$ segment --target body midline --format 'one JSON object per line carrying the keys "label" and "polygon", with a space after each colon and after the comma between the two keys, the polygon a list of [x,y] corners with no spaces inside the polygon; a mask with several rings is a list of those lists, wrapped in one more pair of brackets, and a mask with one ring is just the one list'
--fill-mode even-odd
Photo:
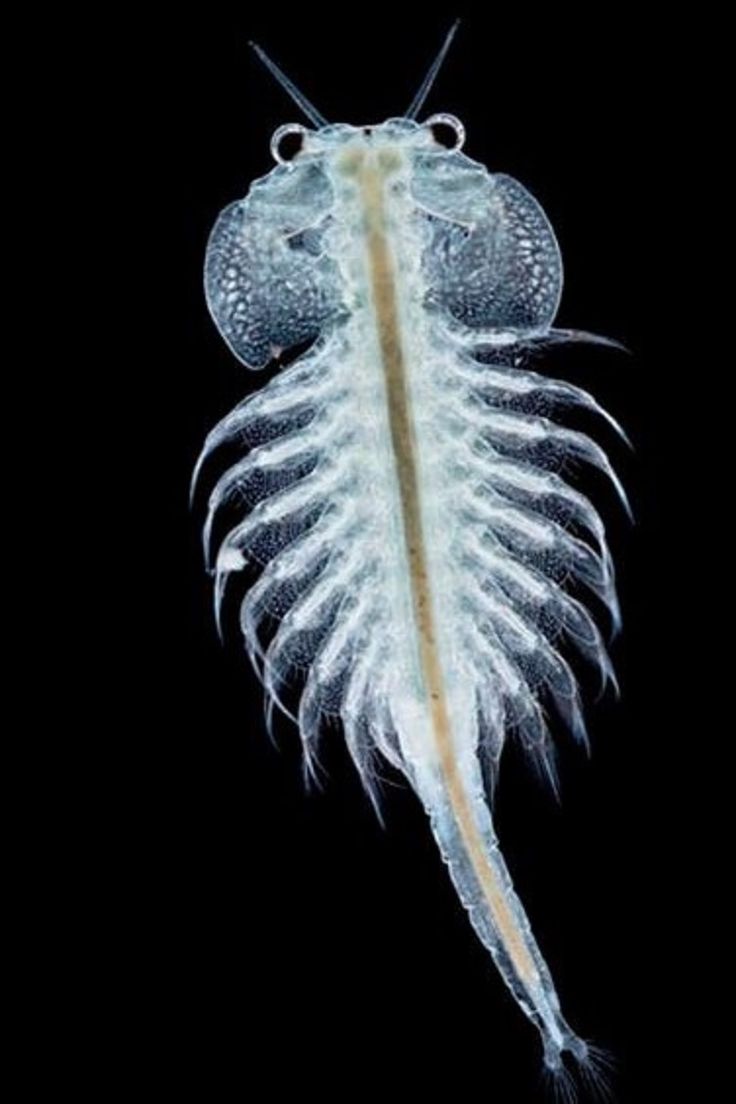
{"label": "body midline", "polygon": [[529,987],[539,982],[538,971],[504,893],[504,887],[485,854],[483,840],[475,820],[457,765],[436,637],[429,572],[424,542],[417,468],[417,450],[402,346],[393,262],[384,224],[383,190],[385,174],[373,160],[366,158],[357,169],[366,235],[366,248],[377,330],[387,398],[390,433],[395,458],[414,613],[419,640],[421,669],[429,701],[433,732],[440,764],[451,807],[475,874],[493,917],[500,936],[520,978]]}

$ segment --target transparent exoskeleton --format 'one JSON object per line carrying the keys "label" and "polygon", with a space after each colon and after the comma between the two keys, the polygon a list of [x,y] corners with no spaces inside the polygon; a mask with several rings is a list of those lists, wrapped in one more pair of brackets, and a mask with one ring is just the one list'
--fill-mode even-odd
{"label": "transparent exoskeleton", "polygon": [[[491,816],[490,794],[506,738],[512,733],[554,786],[556,773],[547,710],[552,702],[579,741],[587,740],[576,679],[564,652],[572,646],[612,681],[614,675],[601,633],[572,585],[592,591],[619,623],[614,577],[602,521],[591,503],[561,475],[563,463],[572,456],[606,472],[625,504],[624,493],[603,450],[584,434],[564,428],[545,413],[573,403],[606,416],[588,392],[530,370],[526,353],[542,343],[603,338],[552,328],[562,292],[562,262],[552,226],[530,191],[508,175],[493,173],[463,153],[463,124],[449,114],[414,119],[444,54],[429,73],[408,116],[369,126],[327,123],[261,51],[261,56],[316,126],[287,125],[274,134],[275,168],[220,214],[208,242],[205,272],[206,299],[218,329],[237,358],[250,369],[262,369],[282,350],[311,341],[297,360],[227,416],[209,435],[196,472],[224,440],[240,441],[244,454],[212,488],[205,544],[222,504],[237,501],[243,515],[219,543],[213,566],[218,617],[228,578],[250,563],[263,570],[242,601],[240,619],[245,644],[271,699],[293,715],[303,740],[307,773],[314,773],[323,720],[335,719],[377,809],[381,760],[403,774],[417,793],[469,919],[521,1007],[542,1034],[546,1066],[564,1080],[563,1051],[569,1051],[589,1074],[593,1052],[565,1023],[550,976],[501,856]],[[298,707],[283,706],[283,687],[302,680]]]}

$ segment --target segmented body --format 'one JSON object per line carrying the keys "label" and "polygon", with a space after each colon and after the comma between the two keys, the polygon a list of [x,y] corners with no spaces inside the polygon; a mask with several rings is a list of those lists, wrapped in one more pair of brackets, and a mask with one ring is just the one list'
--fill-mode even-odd
{"label": "segmented body", "polygon": [[[583,605],[564,590],[565,579],[581,580],[618,616],[611,564],[600,518],[589,502],[562,479],[557,469],[566,456],[587,460],[616,479],[603,452],[586,436],[562,428],[538,412],[539,400],[598,408],[588,393],[528,371],[522,356],[533,342],[550,339],[562,285],[561,257],[546,215],[521,185],[435,143],[430,127],[391,119],[377,128],[331,126],[307,135],[301,155],[254,184],[246,198],[222,212],[208,246],[206,285],[210,310],[233,351],[250,369],[265,365],[275,350],[315,337],[308,352],[224,419],[208,438],[202,458],[230,437],[255,446],[218,481],[211,495],[206,542],[216,510],[236,492],[254,506],[223,540],[214,562],[218,611],[228,575],[255,560],[264,570],[243,600],[240,620],[248,649],[276,703],[295,668],[306,674],[297,717],[307,764],[312,764],[323,715],[339,716],[350,753],[375,800],[375,756],[383,756],[408,779],[422,801],[462,902],[518,1002],[542,1033],[546,1063],[557,1070],[565,1048],[585,1062],[586,1046],[565,1024],[551,980],[498,848],[486,794],[508,733],[514,733],[554,781],[554,763],[541,697],[551,697],[579,739],[585,738],[575,678],[560,649],[566,639],[611,677],[612,671],[600,633]],[[270,641],[262,633],[270,615],[280,622]]]}

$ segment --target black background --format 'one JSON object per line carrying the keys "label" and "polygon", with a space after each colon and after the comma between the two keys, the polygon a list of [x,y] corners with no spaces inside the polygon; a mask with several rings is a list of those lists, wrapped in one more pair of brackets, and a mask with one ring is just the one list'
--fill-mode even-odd
{"label": "black background", "polygon": [[127,1072],[144,1061],[153,1084],[212,1100],[295,1092],[481,1095],[502,1103],[541,1099],[540,1048],[535,1031],[514,1004],[460,909],[413,794],[398,784],[385,790],[386,831],[377,822],[336,732],[327,733],[323,756],[328,773],[323,793],[304,793],[298,735],[287,722],[277,722],[278,752],[264,733],[261,692],[229,620],[224,649],[217,641],[199,543],[206,495],[187,510],[188,479],[205,434],[234,404],[278,369],[250,375],[227,351],[205,309],[201,273],[207,234],[219,210],[270,169],[269,139],[278,124],[305,120],[246,47],[259,40],[329,120],[371,124],[404,111],[454,15],[466,16],[425,111],[453,111],[466,124],[468,156],[521,180],[542,203],[559,237],[567,276],[558,324],[604,333],[625,342],[632,355],[585,347],[551,353],[544,369],[589,388],[626,428],[635,446],[631,454],[601,425],[596,431],[628,487],[637,521],[632,528],[601,480],[586,484],[605,516],[619,576],[625,630],[612,647],[623,695],[595,701],[595,687],[585,682],[593,755],[589,761],[561,735],[562,805],[556,806],[512,748],[504,758],[496,820],[505,854],[572,1027],[611,1050],[619,1067],[614,1090],[619,1101],[651,1100],[672,1071],[673,963],[682,988],[681,852],[673,855],[672,838],[685,832],[670,771],[688,737],[673,702],[672,535],[664,531],[672,446],[664,384],[678,366],[662,345],[668,306],[662,279],[670,221],[663,163],[669,155],[659,39],[609,10],[566,22],[528,10],[513,16],[488,8],[408,17],[372,6],[330,14],[204,10],[165,23],[142,19],[111,109],[117,131],[118,183],[126,197],[120,223],[138,244],[127,279],[126,383],[136,396],[137,424],[124,430],[135,515],[127,570],[137,569],[150,600],[131,640],[120,714],[136,720],[113,744],[110,790],[124,788],[114,847],[114,967],[104,955],[101,970],[126,1009]]}

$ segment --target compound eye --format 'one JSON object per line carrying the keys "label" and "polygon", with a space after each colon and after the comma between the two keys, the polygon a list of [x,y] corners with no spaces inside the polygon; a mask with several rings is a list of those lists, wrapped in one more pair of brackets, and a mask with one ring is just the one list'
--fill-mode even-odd
{"label": "compound eye", "polygon": [[302,150],[307,132],[306,128],[298,124],[285,124],[277,129],[274,133],[270,145],[271,153],[275,161],[279,163],[286,163],[295,159]]}
{"label": "compound eye", "polygon": [[439,145],[450,150],[457,150],[461,148],[465,139],[465,130],[462,123],[453,115],[442,113],[431,116],[424,124],[430,131],[435,142]]}

